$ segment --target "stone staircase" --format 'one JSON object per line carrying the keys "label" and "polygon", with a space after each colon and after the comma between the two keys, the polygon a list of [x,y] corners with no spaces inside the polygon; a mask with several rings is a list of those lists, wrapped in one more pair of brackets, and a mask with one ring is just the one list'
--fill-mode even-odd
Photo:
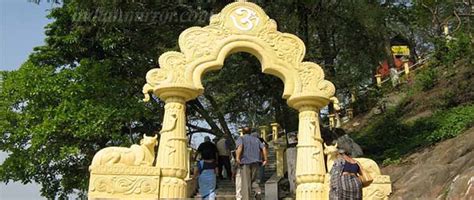
{"label": "stone staircase", "polygon": [[[217,188],[216,190],[217,200],[234,200],[235,198],[235,183],[232,181],[227,179],[223,180],[222,180],[217,179]],[[275,172],[276,174],[276,157],[272,142],[269,142],[268,155],[268,161],[266,166],[265,169],[263,181],[260,185],[260,186],[262,190],[262,198],[263,200],[265,188],[264,190],[264,184]],[[194,199],[201,199],[201,198],[200,194],[196,194]]]}

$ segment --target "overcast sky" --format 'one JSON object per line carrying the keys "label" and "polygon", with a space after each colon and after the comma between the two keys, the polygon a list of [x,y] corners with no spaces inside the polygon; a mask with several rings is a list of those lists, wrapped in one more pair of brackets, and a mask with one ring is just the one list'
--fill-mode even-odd
{"label": "overcast sky", "polygon": [[[13,70],[18,69],[20,65],[24,62],[32,51],[34,47],[44,44],[44,28],[49,21],[46,17],[48,10],[52,5],[45,0],[39,5],[33,3],[29,3],[28,0],[0,0],[0,70]],[[0,200],[17,200],[26,199],[30,200],[45,199],[40,196],[38,184],[30,184],[24,185],[17,182],[11,182],[7,184],[0,182]],[[8,154],[4,152],[0,152],[0,164],[3,162]]]}

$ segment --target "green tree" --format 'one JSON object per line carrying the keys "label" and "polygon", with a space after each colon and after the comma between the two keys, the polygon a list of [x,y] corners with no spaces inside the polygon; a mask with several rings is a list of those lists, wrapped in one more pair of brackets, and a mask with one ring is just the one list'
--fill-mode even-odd
{"label": "green tree", "polygon": [[[10,155],[0,167],[0,180],[5,181],[37,182],[42,185],[41,194],[50,199],[57,197],[64,198],[75,189],[85,191],[88,179],[88,165],[96,151],[111,144],[127,146],[138,141],[142,134],[155,134],[160,129],[162,114],[162,103],[158,101],[145,104],[141,101],[143,97],[141,90],[146,72],[155,65],[158,54],[176,47],[176,41],[169,38],[177,38],[180,31],[189,26],[185,24],[161,24],[159,20],[141,22],[137,17],[121,21],[107,21],[99,16],[95,8],[100,8],[102,14],[119,9],[123,12],[136,13],[150,9],[162,12],[180,12],[189,8],[169,3],[168,5],[150,3],[145,6],[138,2],[128,1],[124,2],[114,1],[112,5],[109,1],[64,1],[62,6],[53,9],[49,16],[55,21],[46,27],[46,45],[38,47],[25,63],[16,71],[2,73],[3,79],[0,104],[2,112],[0,126],[2,137],[0,141],[0,149]],[[92,13],[96,16],[83,16]]]}

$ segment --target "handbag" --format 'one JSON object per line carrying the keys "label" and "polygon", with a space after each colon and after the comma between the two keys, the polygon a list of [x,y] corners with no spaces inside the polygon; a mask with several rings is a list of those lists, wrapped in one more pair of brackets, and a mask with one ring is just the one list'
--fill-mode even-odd
{"label": "handbag", "polygon": [[361,173],[360,176],[358,176],[361,182],[363,187],[366,187],[370,185],[373,181],[373,179],[367,171],[363,169],[359,163],[358,163],[360,170]]}

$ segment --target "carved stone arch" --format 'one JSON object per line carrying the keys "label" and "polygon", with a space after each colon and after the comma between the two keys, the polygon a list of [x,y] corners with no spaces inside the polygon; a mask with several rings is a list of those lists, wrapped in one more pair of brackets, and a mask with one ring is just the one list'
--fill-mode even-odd
{"label": "carved stone arch", "polygon": [[204,27],[191,27],[182,32],[179,37],[179,45],[181,52],[167,52],[161,55],[159,59],[160,68],[150,70],[147,74],[147,82],[143,91],[148,99],[148,92],[153,92],[162,98],[173,95],[178,91],[182,92],[186,100],[192,99],[203,93],[204,88],[201,82],[202,76],[208,71],[220,69],[226,57],[235,52],[247,52],[257,57],[261,61],[262,72],[279,77],[284,84],[283,98],[287,99],[290,106],[298,109],[300,100],[320,106],[327,104],[328,100],[335,92],[333,84],[328,81],[324,80],[324,74],[320,66],[311,62],[302,62],[305,52],[305,46],[301,39],[292,34],[278,32],[276,21],[269,18],[261,8],[255,4],[247,2],[237,2],[228,5],[218,14],[212,16],[209,25]]}
{"label": "carved stone arch", "polygon": [[296,194],[296,199],[328,199],[324,184],[326,170],[322,153],[322,140],[319,127],[318,111],[328,103],[330,98],[334,95],[335,88],[332,83],[324,79],[324,73],[320,66],[312,62],[303,62],[305,51],[305,44],[295,35],[278,32],[276,22],[268,17],[262,9],[255,4],[247,2],[236,2],[228,5],[218,14],[212,16],[209,25],[204,27],[191,27],[182,32],[179,37],[180,52],[174,51],[166,52],[159,57],[160,68],[156,68],[149,71],[146,76],[147,82],[143,88],[145,96],[145,101],[149,99],[149,92],[153,92],[157,96],[166,102],[163,125],[157,159],[157,166],[160,170],[161,176],[159,193],[161,198],[186,198],[186,186],[185,177],[189,167],[189,160],[187,156],[185,102],[195,98],[205,91],[200,80],[206,72],[220,69],[228,55],[237,52],[247,52],[257,57],[262,65],[262,72],[280,77],[284,84],[283,98],[287,99],[288,104],[299,111],[299,119],[296,176],[297,187]]}

